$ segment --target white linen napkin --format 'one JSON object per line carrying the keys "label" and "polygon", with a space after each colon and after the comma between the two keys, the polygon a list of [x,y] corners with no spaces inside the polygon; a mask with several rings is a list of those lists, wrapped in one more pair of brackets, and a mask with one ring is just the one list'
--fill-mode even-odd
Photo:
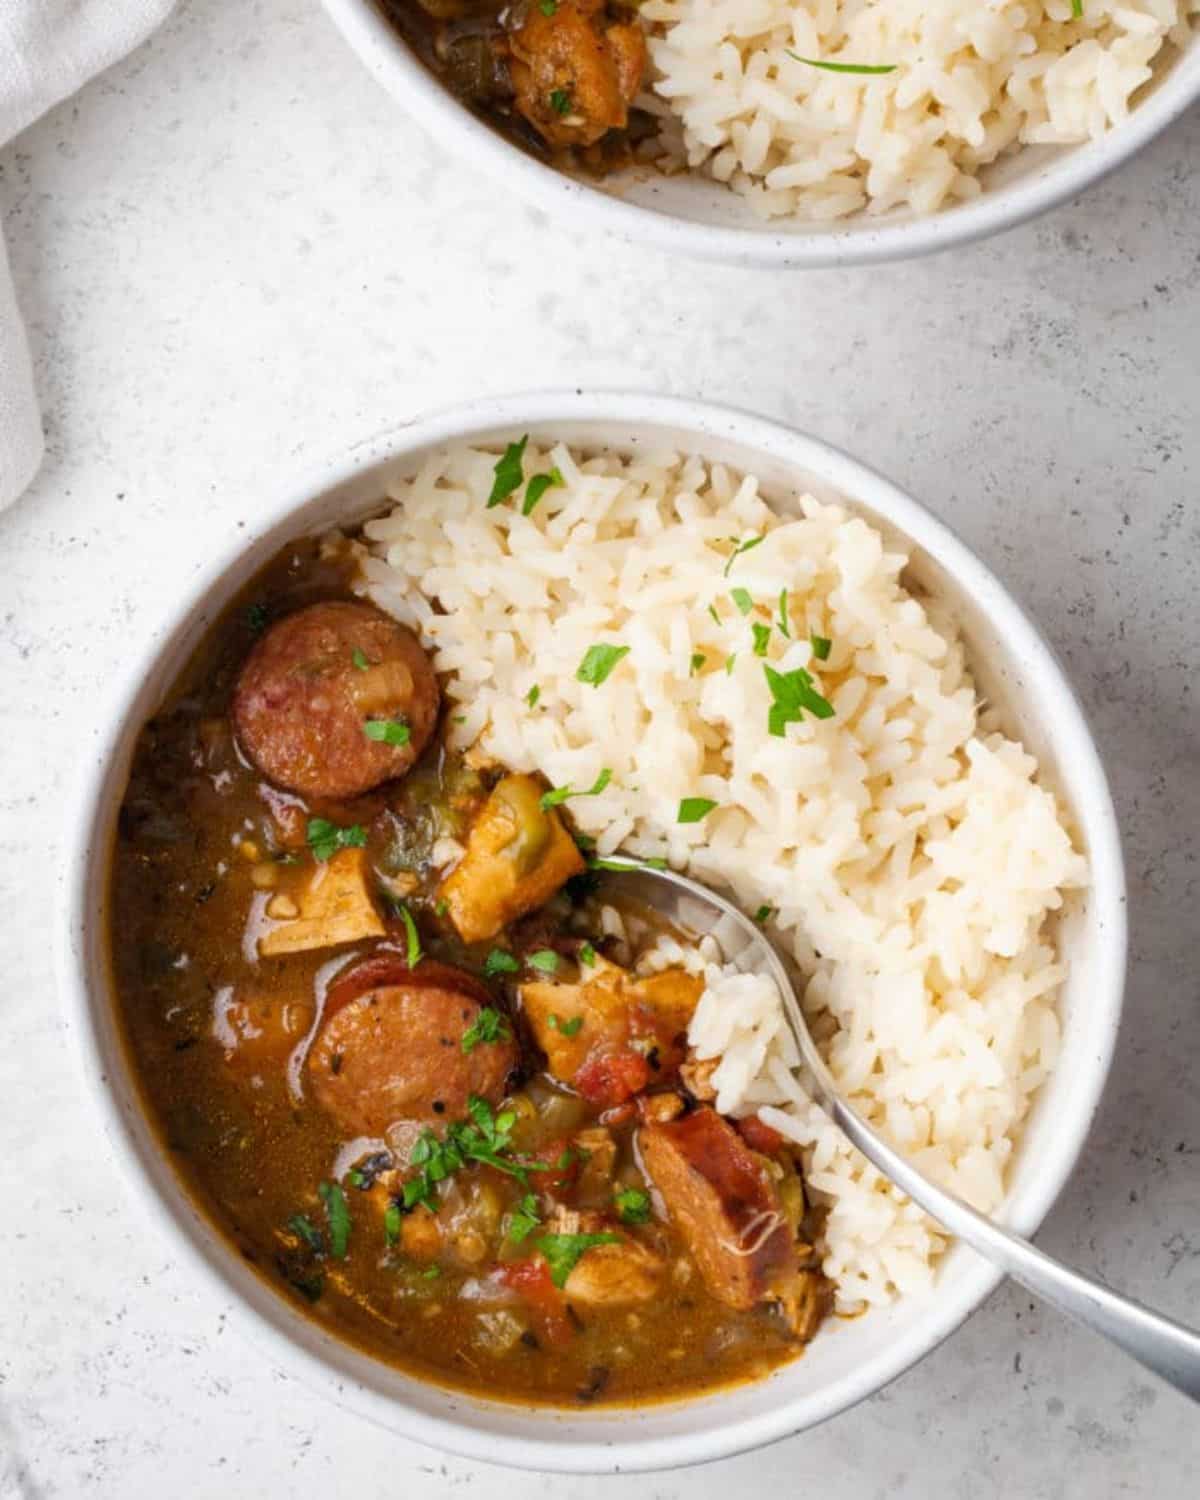
{"label": "white linen napkin", "polygon": [[[138,45],[168,15],[176,0],[0,0],[0,145],[4,145],[38,117]],[[18,311],[4,247],[0,241],[0,510],[17,498],[31,481],[43,457],[43,439],[25,331]]]}

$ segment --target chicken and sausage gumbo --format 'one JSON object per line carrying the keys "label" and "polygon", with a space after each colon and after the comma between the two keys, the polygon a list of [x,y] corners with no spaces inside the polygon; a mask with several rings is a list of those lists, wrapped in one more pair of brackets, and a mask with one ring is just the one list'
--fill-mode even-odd
{"label": "chicken and sausage gumbo", "polygon": [[336,538],[299,543],[270,565],[212,629],[139,741],[118,827],[112,879],[112,961],[124,1026],[148,1106],[190,1190],[264,1276],[357,1346],[416,1374],[497,1397],[559,1403],[647,1400],[755,1377],[796,1354],[826,1313],[829,1294],[810,1247],[814,1231],[796,1161],[780,1137],[756,1120],[727,1121],[712,1108],[707,1065],[688,1057],[686,1029],[703,981],[680,968],[637,966],[662,934],[650,913],[621,909],[619,876],[603,891],[568,822],[571,792],[445,746],[440,686],[420,642],[402,625],[353,595],[354,545]]}
{"label": "chicken and sausage gumbo", "polygon": [[576,163],[597,174],[627,163],[637,142],[655,134],[654,117],[634,107],[646,71],[647,55],[644,31],[635,9],[613,0],[389,0],[383,0],[386,13],[423,62],[468,106],[519,144],[563,167]]}

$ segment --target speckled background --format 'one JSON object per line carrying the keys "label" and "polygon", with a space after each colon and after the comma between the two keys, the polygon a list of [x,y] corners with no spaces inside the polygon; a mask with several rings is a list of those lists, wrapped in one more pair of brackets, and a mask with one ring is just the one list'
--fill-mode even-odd
{"label": "speckled background", "polygon": [[283,473],[431,404],[470,394],[555,384],[618,385],[727,399],[804,426],[875,463],[951,522],[1031,608],[1065,658],[1095,725],[1120,804],[1132,891],[1132,962],[1126,1025],[1106,1102],[1081,1167],[1040,1237],[1045,1248],[1178,1315],[1200,1321],[1200,946],[1196,851],[1200,811],[1200,607],[1200,181],[1197,113],[1084,201],[983,247],[897,268],[801,275],[716,269],[569,232],[451,162],[364,76],[312,0],[186,0],[163,35],[0,153],[0,201],[45,403],[50,455],[36,486],[0,523],[0,1496],[59,1497],[389,1497],[738,1497],[819,1494],[823,1500],[973,1500],[1197,1494],[1200,1436],[1194,1408],[1014,1289],[1003,1289],[957,1336],[889,1389],[823,1428],[761,1453],[688,1473],[601,1481],[523,1476],[439,1456],[370,1427],[274,1374],[186,1275],[119,1184],[70,1055],[52,979],[53,893],[67,791],[93,732],[99,694],[202,562],[229,542]]}

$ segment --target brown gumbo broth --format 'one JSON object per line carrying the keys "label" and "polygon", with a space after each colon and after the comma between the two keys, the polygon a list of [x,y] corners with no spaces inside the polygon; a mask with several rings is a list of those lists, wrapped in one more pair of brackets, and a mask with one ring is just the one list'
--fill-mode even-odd
{"label": "brown gumbo broth", "polygon": [[[711,1108],[707,1066],[688,1056],[685,1030],[701,981],[679,970],[640,974],[636,960],[658,934],[652,914],[620,907],[619,878],[601,891],[546,785],[445,747],[439,685],[413,636],[353,595],[354,549],[340,540],[299,542],[271,563],[213,626],[138,741],[113,853],[111,957],[121,1019],[147,1109],[190,1192],[261,1274],[306,1312],[372,1355],[420,1376],[497,1398],[557,1403],[648,1401],[757,1377],[797,1354],[828,1308],[797,1163],[780,1139],[757,1122],[727,1122]],[[601,938],[600,902],[624,911],[626,938]]]}

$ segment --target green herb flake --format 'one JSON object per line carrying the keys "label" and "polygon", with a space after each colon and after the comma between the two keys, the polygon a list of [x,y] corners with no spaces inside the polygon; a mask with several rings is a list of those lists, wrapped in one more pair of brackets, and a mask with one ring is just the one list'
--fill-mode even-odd
{"label": "green herb flake", "polygon": [[488,954],[484,964],[484,973],[486,977],[492,978],[505,973],[511,973],[519,971],[520,965],[517,959],[511,954],[499,948],[494,948]]}
{"label": "green herb flake", "polygon": [[683,798],[678,805],[677,824],[694,824],[700,822],[718,806],[717,802],[707,798],[699,797]]}
{"label": "green herb flake", "polygon": [[363,1173],[357,1169],[352,1169],[347,1175],[347,1180],[351,1186],[361,1190],[366,1186],[366,1179]]}
{"label": "green herb flake", "polygon": [[731,653],[725,663],[725,671],[727,675],[732,675],[737,657],[737,653]]}
{"label": "green herb flake", "polygon": [[548,811],[573,797],[600,795],[612,780],[612,772],[610,768],[603,768],[594,783],[590,788],[576,792],[568,785],[551,789],[540,797],[540,806],[542,811]]}
{"label": "green herb flake", "polygon": [[438,900],[434,908],[436,917],[440,919],[446,916],[449,909],[448,903],[444,898]]}
{"label": "green herb flake", "polygon": [[529,1172],[547,1170],[544,1164],[516,1161],[510,1150],[510,1134],[517,1117],[511,1109],[494,1116],[488,1101],[472,1094],[467,1102],[470,1119],[451,1122],[443,1139],[427,1128],[418,1139],[411,1152],[410,1163],[418,1171],[403,1185],[402,1210],[408,1212],[420,1204],[436,1208],[436,1185],[472,1161],[482,1163],[513,1177],[527,1188]]}
{"label": "green herb flake", "polygon": [[318,1186],[318,1193],[324,1204],[329,1227],[331,1253],[335,1259],[345,1259],[347,1255],[351,1224],[351,1219],[344,1192],[337,1183],[323,1182]]}
{"label": "green herb flake", "polygon": [[702,653],[694,653],[691,657],[690,662],[689,675],[694,676],[703,668],[706,663],[707,657]]}
{"label": "green herb flake", "polygon": [[370,663],[364,652],[359,648],[355,648],[352,654],[352,662],[355,669],[362,671],[366,671],[370,668]]}
{"label": "green herb flake", "polygon": [[735,538],[728,538],[734,545],[733,549],[726,561],[723,571],[723,576],[728,577],[731,569],[736,559],[761,544],[766,538],[761,535],[755,535],[742,540]]}
{"label": "green herb flake", "polygon": [[779,614],[778,627],[783,636],[790,639],[791,634],[789,622],[788,603],[788,590],[784,588],[780,591],[778,607]]}
{"label": "green herb flake", "polygon": [[651,1202],[648,1194],[640,1189],[630,1187],[619,1189],[614,1195],[613,1202],[619,1216],[626,1224],[642,1224],[649,1221],[651,1210]]}
{"label": "green herb flake", "polygon": [[422,951],[419,934],[415,921],[407,906],[399,904],[398,912],[405,929],[407,949],[406,953],[409,969],[415,969],[421,961]]}
{"label": "green herb flake", "polygon": [[788,56],[812,67],[839,74],[884,75],[895,71],[898,65],[871,65],[839,62],[813,59],[800,56],[789,49],[785,49]]}
{"label": "green herb flake", "polygon": [[589,1234],[554,1234],[544,1235],[535,1240],[535,1245],[545,1258],[549,1266],[553,1283],[558,1289],[564,1287],[572,1271],[585,1253],[601,1245],[620,1242],[620,1235],[608,1232]]}
{"label": "green herb flake", "polygon": [[435,1264],[431,1264],[419,1273],[422,1280],[430,1281],[438,1279],[442,1274],[440,1265]]}
{"label": "green herb flake", "polygon": [[802,721],[805,710],[820,720],[834,717],[835,709],[816,689],[811,675],[802,668],[782,674],[765,663],[763,669],[773,700],[768,716],[768,732],[775,737],[784,737],[787,724]]}
{"label": "green herb flake", "polygon": [[731,590],[731,596],[739,612],[744,616],[750,613],[754,606],[753,598],[746,589],[738,587]]}
{"label": "green herb flake", "polygon": [[540,698],[540,688],[536,683],[526,696],[526,703],[530,709],[535,708]]}
{"label": "green herb flake", "polygon": [[1073,19],[1082,19],[1084,13],[1083,6],[1083,0],[1071,0],[1072,10],[1072,15]]}
{"label": "green herb flake", "polygon": [[595,966],[597,956],[596,951],[591,943],[585,942],[579,952],[579,959],[582,964],[589,967]]}
{"label": "green herb flake", "polygon": [[536,1195],[532,1192],[528,1192],[520,1199],[516,1208],[512,1213],[508,1223],[507,1237],[514,1244],[521,1244],[536,1227],[542,1222],[538,1207]]}
{"label": "green herb flake", "polygon": [[410,726],[399,720],[367,720],[363,727],[365,736],[371,741],[392,746],[403,746],[409,743],[411,736]]}
{"label": "green herb flake", "polygon": [[549,104],[553,111],[561,117],[567,115],[571,109],[571,96],[568,90],[556,89],[549,93]]}
{"label": "green herb flake", "polygon": [[501,1012],[490,1006],[484,1006],[480,1011],[472,1026],[464,1033],[461,1043],[462,1053],[469,1054],[478,1045],[485,1043],[494,1043],[508,1041],[512,1039],[512,1030],[508,1020]]}
{"label": "green herb flake", "polygon": [[756,924],[762,925],[770,919],[775,913],[775,908],[768,904],[763,904],[754,913],[753,919]]}
{"label": "green herb flake", "polygon": [[719,626],[723,623],[714,603],[708,606],[708,613],[715,623]]}
{"label": "green herb flake", "polygon": [[541,949],[529,955],[526,960],[529,966],[541,972],[551,974],[555,973],[559,965],[559,955],[552,949]]}
{"label": "green herb flake", "polygon": [[393,1202],[388,1204],[384,1214],[384,1227],[385,1241],[388,1246],[394,1246],[400,1238],[401,1229],[402,1211],[399,1205]]}
{"label": "green herb flake", "polygon": [[593,858],[588,861],[590,869],[617,872],[628,872],[644,868],[664,870],[668,867],[667,859],[659,857],[633,858],[622,856],[615,856],[604,858]]}
{"label": "green herb flake", "polygon": [[522,515],[529,516],[550,487],[563,487],[565,482],[559,469],[555,466],[549,472],[532,476],[528,483],[522,509]]}
{"label": "green herb flake", "polygon": [[819,661],[824,661],[828,659],[832,648],[832,641],[828,638],[812,633],[809,638],[814,658]]}
{"label": "green herb flake", "polygon": [[542,14],[549,18],[555,15],[558,7],[557,0],[539,0],[539,9]]}
{"label": "green herb flake", "polygon": [[294,1214],[287,1222],[287,1228],[301,1240],[313,1254],[320,1255],[324,1253],[324,1242],[321,1233],[305,1214]]}
{"label": "green herb flake", "polygon": [[246,627],[254,635],[261,634],[266,627],[269,617],[269,611],[263,603],[254,603],[247,607],[243,616]]}
{"label": "green herb flake", "polygon": [[576,679],[580,682],[598,687],[605,682],[618,663],[629,653],[630,647],[599,643],[588,648],[576,673]]}
{"label": "green herb flake", "polygon": [[321,862],[328,860],[334,853],[347,848],[365,847],[367,841],[365,829],[361,825],[339,826],[325,819],[313,818],[308,820],[306,833],[307,841],[316,859]]}
{"label": "green herb flake", "polygon": [[754,621],[752,627],[754,642],[753,649],[754,655],[761,658],[767,655],[771,632],[770,627]]}
{"label": "green herb flake", "polygon": [[548,1018],[548,1024],[549,1028],[568,1038],[574,1037],[580,1030],[583,1024],[583,1016],[577,1016],[564,1020],[555,1013],[551,1013]]}
{"label": "green herb flake", "polygon": [[494,508],[519,488],[523,480],[523,459],[528,440],[528,433],[517,442],[510,443],[494,467],[495,478],[486,508]]}

